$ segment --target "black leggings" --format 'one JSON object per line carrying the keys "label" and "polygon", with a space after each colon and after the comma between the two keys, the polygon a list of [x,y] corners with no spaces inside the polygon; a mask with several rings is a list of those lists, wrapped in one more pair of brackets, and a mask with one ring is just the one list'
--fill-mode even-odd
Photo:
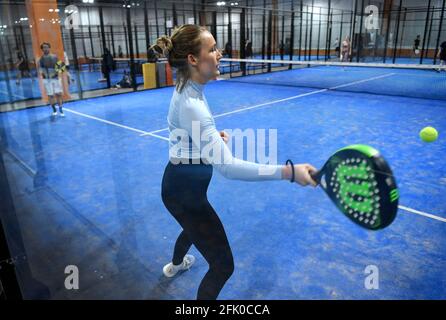
{"label": "black leggings", "polygon": [[201,164],[179,164],[175,165],[169,162],[165,169],[162,184],[162,200],[166,207],[183,229],[176,242],[172,262],[176,265],[181,264],[185,255],[193,243],[207,261],[209,265],[209,269],[200,284],[197,295],[198,300],[214,300],[234,271],[233,257],[224,228],[218,216],[208,201],[206,193],[212,176],[213,169],[211,165]]}

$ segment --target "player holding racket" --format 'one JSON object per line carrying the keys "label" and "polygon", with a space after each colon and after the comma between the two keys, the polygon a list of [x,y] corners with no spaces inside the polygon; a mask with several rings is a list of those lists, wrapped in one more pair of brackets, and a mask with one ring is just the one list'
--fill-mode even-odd
{"label": "player holding racket", "polygon": [[[317,185],[309,174],[317,172],[315,168],[308,164],[292,165],[263,165],[234,158],[225,143],[228,138],[225,133],[217,131],[214,120],[203,93],[204,85],[219,74],[219,61],[222,55],[217,48],[212,34],[202,27],[194,25],[183,25],[174,32],[167,46],[171,66],[177,69],[177,86],[171,101],[168,117],[170,136],[170,160],[165,169],[162,184],[162,199],[166,207],[183,229],[176,242],[172,262],[167,264],[162,270],[167,277],[172,277],[180,270],[188,269],[194,262],[195,258],[187,253],[193,243],[209,264],[209,269],[200,284],[197,295],[197,299],[216,299],[220,291],[233,272],[234,266],[232,252],[223,226],[218,216],[207,199],[207,190],[214,168],[227,178],[250,181],[292,179],[300,185]],[[220,158],[215,151],[212,156],[204,153],[203,141],[209,141],[207,147],[220,151]],[[199,125],[201,137],[197,141],[192,132],[194,123]],[[186,132],[182,140],[174,133],[179,131]],[[267,170],[268,174],[262,174]]]}
{"label": "player holding racket", "polygon": [[39,72],[43,79],[44,86],[49,99],[50,104],[53,110],[52,116],[57,116],[56,102],[59,106],[60,117],[64,117],[63,108],[62,110],[63,102],[62,94],[63,92],[61,80],[59,77],[59,72],[57,72],[56,67],[58,60],[56,55],[50,53],[51,44],[45,42],[41,44],[41,48],[44,53],[40,59],[38,63],[39,68]]}

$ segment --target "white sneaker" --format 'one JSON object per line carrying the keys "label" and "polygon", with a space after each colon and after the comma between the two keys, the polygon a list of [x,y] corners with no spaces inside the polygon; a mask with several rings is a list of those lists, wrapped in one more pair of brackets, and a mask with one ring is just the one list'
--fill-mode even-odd
{"label": "white sneaker", "polygon": [[52,115],[53,116],[57,116],[57,112],[53,112]]}
{"label": "white sneaker", "polygon": [[165,276],[170,278],[171,277],[175,276],[180,270],[187,270],[193,265],[195,261],[195,257],[191,255],[187,254],[183,259],[183,262],[179,265],[175,265],[171,262],[164,266],[163,268],[163,272]]}
{"label": "white sneaker", "polygon": [[61,117],[65,117],[64,113],[62,111],[60,114]]}

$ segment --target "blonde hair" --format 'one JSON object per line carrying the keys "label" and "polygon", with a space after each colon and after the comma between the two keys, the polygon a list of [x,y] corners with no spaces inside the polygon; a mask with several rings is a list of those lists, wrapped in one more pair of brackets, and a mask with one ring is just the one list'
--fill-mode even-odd
{"label": "blonde hair", "polygon": [[156,40],[156,45],[162,45],[167,48],[169,44],[171,44],[170,38],[168,36],[164,35],[160,37]]}
{"label": "blonde hair", "polygon": [[206,28],[199,26],[190,24],[186,24],[175,29],[171,37],[163,36],[157,39],[157,43],[163,43],[168,53],[168,57],[169,63],[173,68],[177,69],[177,77],[176,88],[180,93],[191,76],[188,61],[188,55],[191,54],[195,56],[199,56],[201,49],[201,32],[207,31]]}

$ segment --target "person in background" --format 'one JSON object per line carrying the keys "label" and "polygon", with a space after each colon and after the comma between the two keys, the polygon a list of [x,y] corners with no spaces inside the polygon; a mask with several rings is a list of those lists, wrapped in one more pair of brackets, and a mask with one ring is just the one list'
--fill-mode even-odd
{"label": "person in background", "polygon": [[75,81],[71,74],[69,70],[70,62],[67,54],[64,50],[64,59],[65,67],[65,71],[67,75],[68,83],[73,82]]}
{"label": "person in background", "polygon": [[346,36],[346,37],[342,43],[341,53],[340,60],[342,62],[348,62],[350,61],[351,49],[350,37],[348,36]]}
{"label": "person in background", "polygon": [[284,45],[283,41],[280,41],[279,48],[279,53],[281,57],[281,60],[285,59],[284,58],[285,49],[285,45]]}
{"label": "person in background", "polygon": [[123,58],[123,54],[121,45],[119,45],[118,48],[118,56],[119,58]]}
{"label": "person in background", "polygon": [[113,69],[114,61],[113,57],[110,52],[108,48],[106,48],[104,49],[104,53],[102,56],[101,70],[103,75],[103,79],[100,79],[99,82],[101,81],[105,81],[110,78],[110,73]]}
{"label": "person in background", "polygon": [[16,64],[15,65],[18,71],[17,73],[17,77],[16,84],[19,85],[22,78],[23,77],[30,77],[34,80],[31,75],[28,63],[22,53],[18,48],[16,48],[17,60]]}
{"label": "person in background", "polygon": [[413,48],[413,55],[418,56],[420,53],[420,35],[417,35],[417,36],[414,41]]}
{"label": "person in background", "polygon": [[115,88],[119,89],[122,88],[129,88],[133,87],[130,85],[132,84],[131,81],[130,76],[127,70],[125,70],[124,73],[123,77],[115,86]]}
{"label": "person in background", "polygon": [[63,103],[63,99],[62,95],[63,91],[61,81],[58,72],[56,72],[56,65],[58,61],[56,54],[51,54],[50,51],[51,46],[48,42],[43,42],[40,47],[44,54],[40,57],[38,64],[39,69],[39,73],[42,77],[45,90],[49,98],[49,102],[53,110],[52,116],[57,116],[57,111],[55,106],[57,101],[59,108],[60,116],[64,118],[63,108],[62,110]]}
{"label": "person in background", "polygon": [[338,59],[340,56],[340,47],[339,38],[336,38],[335,42],[334,43],[335,50],[336,56]]}
{"label": "person in background", "polygon": [[167,54],[166,48],[167,36],[163,36],[159,38],[158,38],[155,44],[148,48],[147,57],[148,62],[156,62],[160,59],[166,58]]}
{"label": "person in background", "polygon": [[252,42],[248,39],[246,42],[245,51],[245,55],[247,59],[252,58],[253,56]]}
{"label": "person in background", "polygon": [[228,58],[232,58],[232,46],[230,42],[229,41],[225,44],[224,55],[224,56]]}

